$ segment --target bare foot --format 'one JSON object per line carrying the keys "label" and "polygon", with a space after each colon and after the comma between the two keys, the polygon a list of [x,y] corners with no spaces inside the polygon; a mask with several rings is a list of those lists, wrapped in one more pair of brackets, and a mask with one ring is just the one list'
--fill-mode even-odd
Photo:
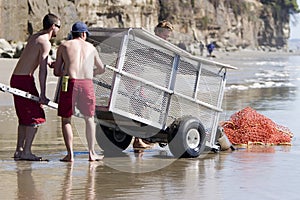
{"label": "bare foot", "polygon": [[95,154],[93,155],[89,155],[89,161],[93,162],[94,161],[99,161],[103,160],[104,156],[103,155],[99,155]]}
{"label": "bare foot", "polygon": [[16,151],[14,154],[13,158],[16,159],[20,159],[22,152],[23,151]]}
{"label": "bare foot", "polygon": [[42,161],[42,157],[39,157],[33,154],[26,154],[23,152],[20,156],[19,160],[34,161]]}
{"label": "bare foot", "polygon": [[133,148],[136,149],[147,149],[151,148],[151,145],[147,144],[144,142],[143,141],[143,140],[139,138],[135,138],[133,145]]}
{"label": "bare foot", "polygon": [[74,160],[70,155],[67,155],[63,158],[59,160],[62,162],[73,162]]}

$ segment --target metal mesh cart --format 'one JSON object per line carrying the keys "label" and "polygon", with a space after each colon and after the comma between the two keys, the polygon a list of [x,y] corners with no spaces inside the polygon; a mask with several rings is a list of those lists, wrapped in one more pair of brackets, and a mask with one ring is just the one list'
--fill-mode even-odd
{"label": "metal mesh cart", "polygon": [[133,136],[143,138],[151,142],[157,142],[161,144],[168,144],[172,154],[177,157],[198,157],[206,147],[219,149],[215,142],[222,102],[226,80],[226,71],[234,67],[194,56],[172,44],[158,37],[142,28],[115,28],[111,29],[103,28],[90,28],[91,35],[89,41],[95,45],[103,62],[107,67],[105,73],[94,77],[94,83],[96,99],[97,131],[96,135],[99,146],[107,152],[119,152],[125,150],[129,145]]}

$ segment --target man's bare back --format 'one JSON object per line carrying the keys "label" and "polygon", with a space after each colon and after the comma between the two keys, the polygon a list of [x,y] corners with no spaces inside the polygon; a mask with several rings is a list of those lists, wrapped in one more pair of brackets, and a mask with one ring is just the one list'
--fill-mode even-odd
{"label": "man's bare back", "polygon": [[[104,68],[102,63],[99,57],[99,55],[95,47],[90,43],[81,38],[77,38],[65,42],[59,47],[58,52],[58,56],[60,53],[56,62],[60,67],[62,63],[64,64],[63,75],[67,75],[73,79],[92,79],[94,71],[94,66],[102,71],[101,73],[103,73]],[[60,59],[59,58],[63,58],[63,61]]]}
{"label": "man's bare back", "polygon": [[[48,34],[39,32],[35,34],[30,37],[24,50],[14,70],[13,74],[18,75],[33,75],[34,71],[36,70],[40,63],[40,59],[41,60],[45,59],[42,61],[47,63],[48,54],[50,50],[51,46],[51,44],[49,40],[49,36]],[[43,51],[45,55],[40,55]],[[38,51],[36,50],[39,49]]]}

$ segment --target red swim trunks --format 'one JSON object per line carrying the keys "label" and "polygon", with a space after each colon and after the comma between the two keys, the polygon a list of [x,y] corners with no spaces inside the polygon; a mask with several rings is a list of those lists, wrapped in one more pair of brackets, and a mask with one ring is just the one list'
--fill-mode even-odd
{"label": "red swim trunks", "polygon": [[90,116],[90,117],[94,116],[95,110],[95,96],[93,83],[91,79],[69,79],[68,82],[68,87],[67,92],[60,91],[58,109],[58,116],[65,117],[63,118],[68,118],[72,116],[75,112],[75,106],[76,106],[82,115],[86,116]]}
{"label": "red swim trunks", "polygon": [[[24,97],[14,95],[14,101],[16,113],[18,117],[20,125],[33,126],[41,124],[45,122],[46,121],[45,116],[45,114],[41,104],[32,100],[24,98]],[[39,96],[39,94],[36,88],[34,80],[34,77],[29,75],[12,75],[10,82],[11,87],[19,89],[28,92],[33,95],[38,96]]]}

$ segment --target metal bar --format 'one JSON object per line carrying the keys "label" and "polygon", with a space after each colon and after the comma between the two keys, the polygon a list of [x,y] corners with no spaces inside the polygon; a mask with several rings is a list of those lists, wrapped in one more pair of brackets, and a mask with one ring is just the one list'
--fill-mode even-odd
{"label": "metal bar", "polygon": [[[224,91],[226,84],[226,80],[225,75],[226,77],[226,70],[228,69],[224,68],[223,67],[220,71],[221,74],[222,69],[224,69],[225,70],[223,74],[223,78],[221,79],[218,99],[217,106],[220,107],[222,106],[223,97],[224,95]],[[211,131],[212,131],[211,138],[210,143],[211,141],[211,145],[214,145],[214,141],[215,141],[216,134],[215,134],[217,130],[219,121],[220,113],[215,113],[213,125],[213,127]]]}
{"label": "metal bar", "polygon": [[[176,78],[177,76],[178,67],[180,59],[180,56],[179,55],[175,55],[174,59],[173,60],[172,70],[169,83],[168,89],[174,91]],[[171,102],[171,96],[169,96],[166,103],[166,115],[164,116],[168,116],[169,115],[169,111]],[[165,120],[164,118],[163,122],[164,127],[167,121],[167,117],[165,117]]]}
{"label": "metal bar", "polygon": [[194,102],[208,108],[218,112],[222,112],[223,111],[222,109],[212,105],[199,100],[194,99],[185,95],[178,93],[174,91],[174,95],[176,95],[188,100],[192,102]]}
{"label": "metal bar", "polygon": [[[129,31],[132,29],[129,29],[127,34],[124,35],[122,41],[119,53],[119,58],[117,62],[116,66],[118,70],[114,72],[122,71],[120,70],[122,70],[126,52],[128,43],[128,37]],[[117,91],[118,88],[120,83],[120,73],[112,75],[114,76],[112,80],[114,81],[112,82],[113,86],[111,92],[109,106],[109,110],[112,111],[115,106],[116,98],[117,95],[114,95],[114,92]],[[110,67],[110,68],[105,65],[103,65],[110,69],[116,69],[112,67]]]}
{"label": "metal bar", "polygon": [[162,46],[173,51],[175,53],[181,55],[181,57],[184,57],[192,59],[196,61],[199,61],[204,64],[208,64],[213,66],[222,67],[235,70],[239,68],[226,64],[220,63],[215,61],[209,60],[199,57],[193,55],[183,50],[177,46],[171,43],[170,43],[163,39],[153,34],[147,30],[143,28],[140,29],[133,29],[136,31],[141,33],[139,34],[145,35],[158,43]]}
{"label": "metal bar", "polygon": [[112,67],[108,65],[105,65],[105,67],[118,73],[121,75],[124,75],[128,77],[143,83],[147,85],[149,85],[153,87],[161,90],[170,94],[174,94],[184,98],[190,101],[197,103],[201,105],[219,112],[222,112],[223,110],[217,107],[204,102],[199,100],[194,99],[185,95],[175,92],[175,91],[164,88],[158,85],[153,83],[154,82],[147,81],[134,75],[128,73],[117,69]]}
{"label": "metal bar", "polygon": [[119,115],[128,117],[130,119],[142,122],[143,123],[159,129],[163,129],[162,124],[143,118],[131,113],[123,111],[123,110],[116,108],[115,107],[114,112],[115,114],[119,114]]}
{"label": "metal bar", "polygon": [[148,81],[142,78],[140,78],[132,74],[126,72],[122,70],[117,69],[108,65],[105,65],[105,68],[107,68],[113,71],[118,73],[119,75],[123,75],[130,78],[143,83],[147,85],[149,85],[153,87],[168,93],[171,94],[173,93],[173,91],[165,88],[154,83],[150,81]]}
{"label": "metal bar", "polygon": [[200,63],[198,63],[198,68],[199,70],[197,74],[197,79],[196,80],[194,93],[193,98],[195,98],[196,100],[198,93],[199,88],[198,90],[198,88],[200,83],[200,79],[201,75],[200,75],[202,71],[202,66],[201,68],[202,64]]}
{"label": "metal bar", "polygon": [[[34,101],[39,102],[40,98],[27,92],[20,90],[16,88],[13,88],[4,84],[0,83],[0,90],[4,92],[8,92],[12,94],[26,98]],[[43,104],[46,105],[52,108],[56,109],[58,108],[58,104],[51,101],[50,100],[47,104]]]}

